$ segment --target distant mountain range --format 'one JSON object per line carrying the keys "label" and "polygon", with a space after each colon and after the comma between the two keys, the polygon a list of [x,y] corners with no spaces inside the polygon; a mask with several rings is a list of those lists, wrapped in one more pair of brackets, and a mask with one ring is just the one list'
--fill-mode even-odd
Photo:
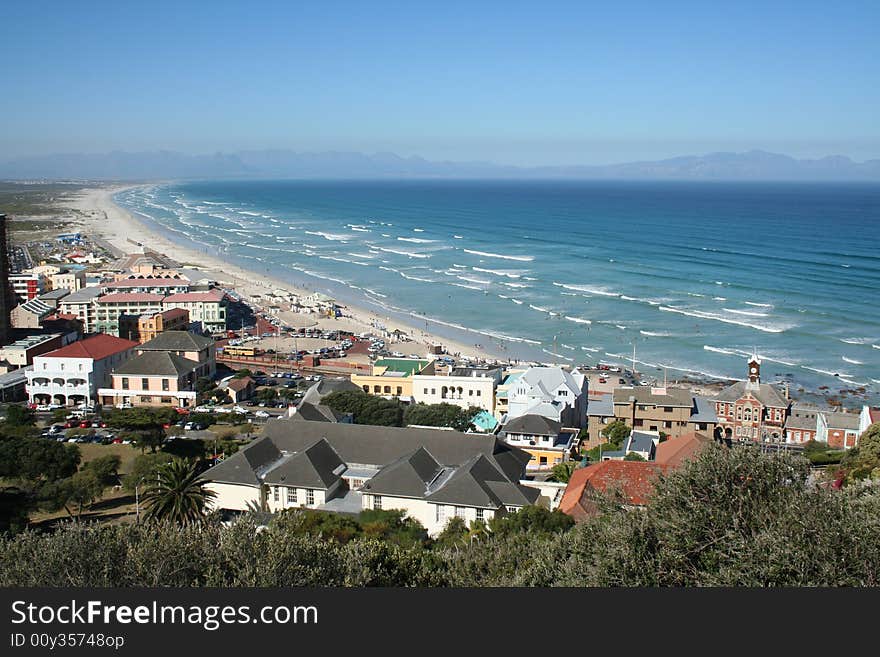
{"label": "distant mountain range", "polygon": [[661,160],[604,165],[522,167],[482,162],[430,161],[420,157],[401,157],[393,153],[366,154],[354,152],[299,153],[288,150],[263,150],[205,155],[192,155],[169,151],[147,152],[113,152],[102,154],[63,154],[22,157],[0,163],[0,179],[71,179],[139,181],[190,178],[445,178],[496,179],[529,178],[533,179],[704,180],[787,181],[880,181],[880,158],[857,163],[844,155],[800,160],[785,155],[756,150],[741,153],[721,152]]}

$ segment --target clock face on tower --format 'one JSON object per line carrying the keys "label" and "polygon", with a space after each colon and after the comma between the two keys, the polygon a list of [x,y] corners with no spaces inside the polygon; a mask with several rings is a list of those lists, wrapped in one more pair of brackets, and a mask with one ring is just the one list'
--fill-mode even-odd
{"label": "clock face on tower", "polygon": [[753,366],[750,368],[750,372],[753,374],[757,373],[757,368]]}

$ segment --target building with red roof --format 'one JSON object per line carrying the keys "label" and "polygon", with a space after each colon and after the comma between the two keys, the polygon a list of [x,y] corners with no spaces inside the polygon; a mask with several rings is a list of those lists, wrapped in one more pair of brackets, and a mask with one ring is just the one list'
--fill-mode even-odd
{"label": "building with red roof", "polygon": [[674,467],[679,467],[686,461],[694,458],[707,446],[714,442],[710,437],[698,432],[692,432],[673,438],[669,438],[657,445],[654,460],[656,464]]}
{"label": "building with red roof", "polygon": [[622,504],[627,507],[638,507],[646,504],[654,491],[654,483],[659,475],[672,470],[672,466],[649,462],[609,460],[575,470],[570,479],[558,508],[579,522],[597,513],[597,506],[593,496],[597,494],[621,494]]}
{"label": "building with red roof", "polygon": [[75,405],[96,400],[97,389],[110,383],[110,370],[132,356],[139,343],[105,334],[97,334],[33,358],[33,370],[28,370],[26,389],[29,401],[39,405]]}

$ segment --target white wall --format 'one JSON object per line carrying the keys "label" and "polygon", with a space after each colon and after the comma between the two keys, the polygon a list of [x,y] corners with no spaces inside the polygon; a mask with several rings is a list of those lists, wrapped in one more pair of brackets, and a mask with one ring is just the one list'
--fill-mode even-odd
{"label": "white wall", "polygon": [[213,491],[217,494],[215,498],[210,501],[208,505],[210,510],[219,509],[224,509],[244,511],[248,510],[249,503],[260,505],[260,491],[259,487],[240,484],[234,484],[214,482],[209,482],[205,484],[205,489]]}
{"label": "white wall", "polygon": [[[450,518],[455,516],[455,508],[460,509],[459,514],[463,513],[462,518],[467,526],[477,518],[477,509],[473,507],[456,507],[452,505],[439,505],[419,499],[397,497],[381,495],[382,510],[401,510],[406,512],[407,517],[413,518],[423,525],[431,536],[435,536],[441,532]],[[374,495],[365,493],[362,497],[362,508],[371,511],[374,507]],[[485,508],[483,512],[485,522],[494,516],[494,511]],[[442,509],[438,521],[438,506]]]}
{"label": "white wall", "polygon": [[[465,408],[475,406],[494,413],[494,399],[495,379],[491,377],[467,377],[427,375],[414,375],[412,379],[414,401],[428,404],[445,403],[453,404]],[[456,388],[455,393],[449,392],[444,399],[442,392],[444,387],[448,389]],[[462,392],[459,398],[458,387],[462,387]]]}

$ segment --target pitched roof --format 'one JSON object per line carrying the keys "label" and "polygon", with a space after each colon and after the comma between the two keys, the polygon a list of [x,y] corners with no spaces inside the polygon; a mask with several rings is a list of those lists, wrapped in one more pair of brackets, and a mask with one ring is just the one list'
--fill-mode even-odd
{"label": "pitched roof", "polygon": [[430,489],[430,484],[445,470],[423,446],[419,446],[416,450],[403,456],[382,468],[375,476],[365,483],[362,490],[366,492],[407,497],[423,497]]}
{"label": "pitched roof", "polygon": [[249,376],[245,376],[240,378],[233,378],[226,382],[226,388],[238,392],[245,390],[250,385],[255,383],[254,379]]}
{"label": "pitched roof", "polygon": [[271,484],[288,484],[325,490],[338,481],[346,466],[326,439],[320,439],[303,451],[285,456],[278,465],[268,472],[265,477],[265,482]]}
{"label": "pitched roof", "polygon": [[89,303],[97,297],[101,296],[101,289],[97,286],[93,286],[91,287],[86,287],[76,291],[72,292],[63,298],[60,302],[61,304],[78,303]]}
{"label": "pitched roof", "polygon": [[136,342],[101,333],[83,339],[42,355],[42,357],[67,358],[90,358],[97,361],[138,346]]}
{"label": "pitched roof", "polygon": [[843,412],[825,412],[826,423],[829,428],[849,430],[854,430],[859,428],[860,420],[859,414]]}
{"label": "pitched roof", "polygon": [[297,412],[291,416],[294,419],[323,422],[338,422],[348,414],[338,412],[328,406],[320,404],[314,404],[307,402],[301,402],[297,408]]}
{"label": "pitched roof", "polygon": [[785,429],[803,430],[810,430],[817,431],[817,419],[815,415],[811,417],[794,415],[790,415],[786,420],[784,426]]}
{"label": "pitched roof", "polygon": [[560,510],[580,521],[594,512],[593,505],[589,497],[592,492],[605,493],[620,491],[626,504],[633,505],[645,505],[653,493],[654,481],[657,476],[669,470],[669,466],[648,462],[610,460],[574,470],[559,505]]}
{"label": "pitched roof", "polygon": [[133,357],[114,369],[114,374],[127,375],[154,376],[171,376],[175,377],[189,373],[201,367],[202,363],[187,359],[170,352],[150,351]]}
{"label": "pitched roof", "polygon": [[724,389],[715,397],[715,401],[726,402],[734,402],[744,397],[748,393],[759,401],[765,406],[780,408],[786,408],[789,404],[775,387],[769,384],[762,383],[757,386],[750,386],[749,381],[740,381],[731,385]]}
{"label": "pitched roof", "polygon": [[205,477],[210,481],[220,483],[244,484],[254,486],[261,486],[261,481],[260,477],[264,475],[267,468],[280,460],[284,456],[271,440],[256,440],[208,470]]}
{"label": "pitched roof", "polygon": [[99,304],[116,303],[150,303],[148,302],[158,303],[162,302],[166,297],[160,294],[144,293],[111,293],[98,297],[97,301]]}
{"label": "pitched roof", "polygon": [[214,344],[214,340],[188,331],[176,330],[162,331],[154,338],[140,345],[138,350],[149,351],[200,351]]}
{"label": "pitched roof", "polygon": [[344,391],[361,391],[361,388],[355,384],[348,378],[325,378],[309,387],[299,405],[306,403],[318,405],[325,396],[333,392]]}
{"label": "pitched roof", "polygon": [[656,464],[678,467],[685,461],[694,457],[705,447],[713,442],[711,438],[701,433],[693,432],[673,438],[669,438],[657,446],[654,460]]}
{"label": "pitched roof", "polygon": [[546,435],[555,436],[559,434],[562,426],[560,422],[541,415],[529,414],[520,416],[511,420],[504,425],[503,430],[504,433],[511,433],[537,435]]}
{"label": "pitched roof", "polygon": [[164,298],[164,302],[215,302],[222,301],[226,295],[222,290],[211,290],[202,292],[192,292],[173,294]]}
{"label": "pitched roof", "polygon": [[[213,481],[229,481],[253,485],[263,476],[269,477],[282,463],[288,463],[287,456],[304,452],[321,440],[326,441],[343,463],[362,468],[378,467],[381,471],[370,482],[376,491],[384,490],[391,494],[427,497],[451,482],[454,486],[446,491],[453,503],[496,508],[501,504],[521,505],[523,500],[535,501],[540,493],[533,489],[519,491],[519,478],[523,476],[529,455],[498,440],[495,436],[428,429],[400,428],[318,422],[287,418],[270,421],[266,426],[262,436],[246,448],[206,473],[206,478]],[[243,452],[252,458],[248,463],[253,471],[253,477],[230,472],[233,466],[226,464]],[[289,470],[286,481],[291,482],[297,470]],[[218,478],[214,470],[223,466]],[[468,477],[479,480],[475,485]],[[499,482],[489,486],[486,481]]]}
{"label": "pitched roof", "polygon": [[573,375],[560,367],[545,367],[530,367],[519,379],[533,387],[539,387],[543,393],[549,394],[548,391],[554,391],[561,386],[565,386],[575,397],[581,393],[581,388]]}

